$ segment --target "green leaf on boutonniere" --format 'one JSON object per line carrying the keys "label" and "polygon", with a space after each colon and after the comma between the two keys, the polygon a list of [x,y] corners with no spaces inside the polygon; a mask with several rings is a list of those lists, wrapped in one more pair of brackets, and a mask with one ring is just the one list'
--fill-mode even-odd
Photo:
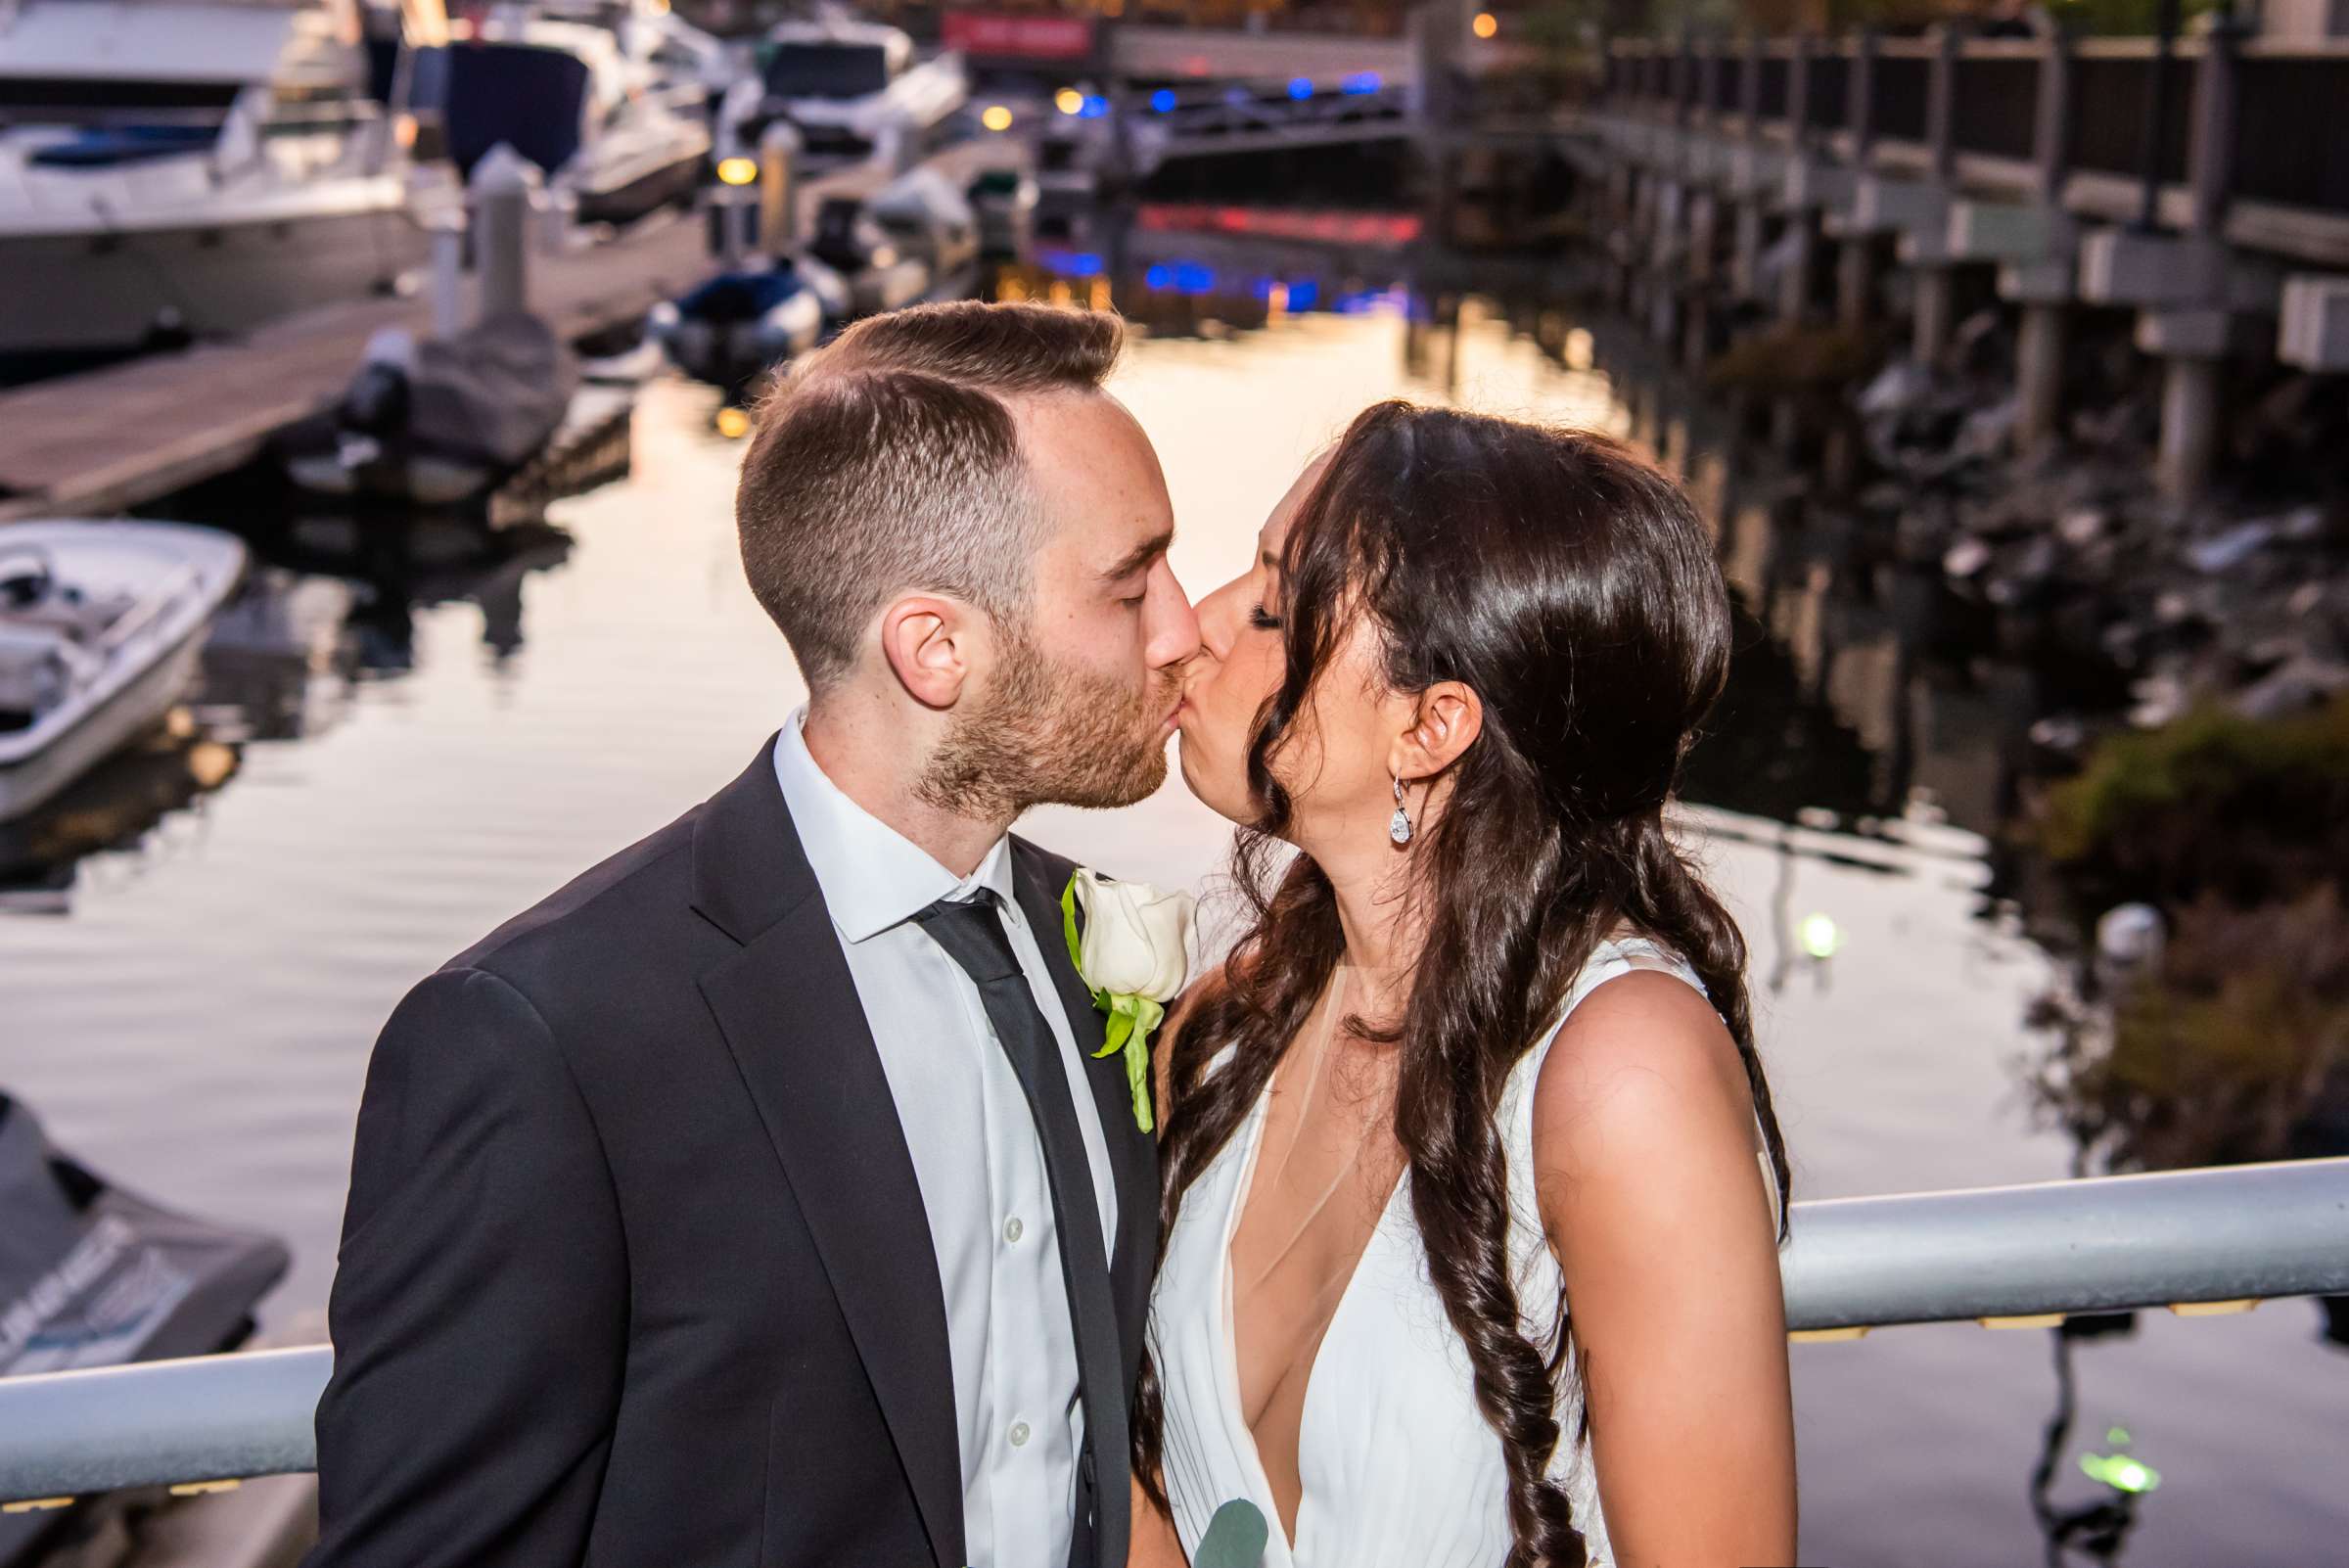
{"label": "green leaf on boutonniere", "polygon": [[1073,874],[1061,897],[1065,937],[1072,965],[1087,988],[1096,1009],[1107,1015],[1104,1045],[1091,1055],[1100,1060],[1122,1052],[1137,1130],[1147,1134],[1156,1130],[1150,1091],[1150,1063],[1147,1040],[1166,1015],[1164,1005],[1147,995],[1115,993],[1094,987],[1083,971],[1076,899],[1076,878]]}

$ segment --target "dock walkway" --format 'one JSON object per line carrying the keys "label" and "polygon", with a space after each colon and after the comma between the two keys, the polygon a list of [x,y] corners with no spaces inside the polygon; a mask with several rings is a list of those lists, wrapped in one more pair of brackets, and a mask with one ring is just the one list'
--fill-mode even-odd
{"label": "dock walkway", "polygon": [[[370,335],[389,326],[423,332],[431,319],[428,300],[421,296],[354,300],[272,322],[235,341],[201,344],[182,352],[145,356],[105,368],[0,392],[0,524],[37,516],[104,515],[133,506],[240,466],[257,454],[272,433],[328,407],[346,386]],[[561,255],[533,254],[530,259],[530,305],[568,339],[618,322],[694,284],[711,266],[704,227],[697,214],[650,219],[619,238]]]}
{"label": "dock walkway", "polygon": [[[28,518],[113,514],[237,468],[256,457],[273,432],[326,409],[344,392],[373,332],[392,326],[423,333],[430,323],[429,300],[421,296],[353,300],[273,322],[233,341],[212,342],[0,392],[0,525]],[[617,238],[557,255],[530,256],[529,306],[570,340],[634,316],[701,282],[714,264],[703,211],[650,217]],[[987,167],[1026,167],[1027,151],[1005,139],[987,138],[943,149],[926,162],[958,189]],[[838,196],[869,197],[892,177],[880,167],[860,164],[806,180],[796,189],[801,233],[809,233],[823,200]]]}

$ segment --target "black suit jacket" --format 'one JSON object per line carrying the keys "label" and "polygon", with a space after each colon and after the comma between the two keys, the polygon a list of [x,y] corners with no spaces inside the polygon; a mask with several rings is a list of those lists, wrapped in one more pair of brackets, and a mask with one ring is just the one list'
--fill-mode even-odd
{"label": "black suit jacket", "polygon": [[[770,747],[714,798],[575,882],[418,985],[387,1024],[369,1066],[330,1319],[337,1363],[317,1413],[322,1532],[309,1568],[585,1564],[652,1568],[958,1568],[966,1559],[946,1321],[937,1265],[912,1163],[849,968],[771,769]],[[1121,1063],[1087,1062],[1120,1197],[1113,1280],[1128,1380],[1138,1364],[1157,1220],[1156,1145],[1136,1129]],[[1015,839],[1016,892],[1053,966],[1070,1022],[1088,1058],[1104,1025],[1053,934],[1070,863]]]}

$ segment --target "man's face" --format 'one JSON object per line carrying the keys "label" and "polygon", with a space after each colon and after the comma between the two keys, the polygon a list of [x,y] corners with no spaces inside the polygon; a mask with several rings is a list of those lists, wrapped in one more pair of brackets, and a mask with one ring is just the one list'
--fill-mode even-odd
{"label": "man's face", "polygon": [[927,768],[922,793],[941,804],[1018,809],[1048,803],[1102,807],[1131,804],[1151,794],[1167,775],[1166,748],[1180,701],[1180,670],[1200,645],[1196,619],[1166,559],[1174,525],[1163,474],[1148,438],[1125,407],[1103,392],[1024,397],[1013,405],[1031,490],[1043,522],[1043,540],[1035,562],[1031,618],[1025,627],[1003,627],[996,664]]}

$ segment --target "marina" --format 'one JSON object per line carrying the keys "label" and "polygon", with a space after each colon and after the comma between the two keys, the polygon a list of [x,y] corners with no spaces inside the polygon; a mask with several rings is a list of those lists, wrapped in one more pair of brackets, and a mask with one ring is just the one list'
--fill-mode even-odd
{"label": "marina", "polygon": [[[1393,395],[1607,431],[1654,456],[1705,513],[1738,615],[1729,686],[1689,761],[1677,826],[1747,935],[1759,1034],[1794,1173],[1787,1281],[1805,1562],[2171,1567],[2328,1561],[2349,1524],[2335,1478],[2349,1365],[2349,1081],[2323,893],[2347,872],[2328,841],[2276,850],[2160,746],[2191,723],[2251,725],[2224,764],[2310,748],[2317,781],[2251,779],[2293,835],[2337,785],[2326,725],[2349,687],[2334,301],[2349,285],[2334,190],[2276,157],[2273,105],[2222,124],[2213,104],[2255,80],[2319,94],[2349,55],[2307,41],[2213,45],[2085,41],[2068,79],[2057,43],[1946,34],[1605,38],[1561,69],[1516,14],[1436,8],[1341,28],[1106,12],[811,14],[731,30],[656,6],[553,5],[365,22],[410,32],[392,117],[414,115],[422,200],[400,273],[99,365],[24,375],[0,392],[0,1165],[39,1138],[111,1190],[234,1239],[241,1304],[194,1339],[112,1347],[61,1316],[62,1356],[15,1360],[0,1300],[0,1563],[7,1568],[260,1568],[299,1554],[330,1282],[369,1046],[399,995],[455,950],[731,778],[806,690],[741,574],[732,490],[763,380],[853,319],[923,299],[983,297],[1120,312],[1133,337],[1112,385],[1160,451],[1179,526],[1170,565],[1194,595],[1231,576],[1296,470],[1367,401]],[[1227,826],[1174,782],[1128,811],[1037,810],[1020,830],[1085,864],[1206,893],[1210,925],[1232,920]],[[490,66],[657,108],[645,176],[582,166],[524,127],[449,137]],[[2261,1038],[2160,964],[2171,950],[2274,938],[2291,1039]],[[2155,170],[2156,230],[2134,227],[2127,138],[2092,127],[2154,69],[2177,90],[2166,136],[2228,146]],[[2126,994],[2170,997],[2162,1080],[2128,1079]],[[2144,819],[2111,776],[2177,765],[2194,817]],[[2131,837],[2257,870],[2234,883],[2130,858]],[[31,1375],[235,1348],[254,1352],[76,1382]],[[1982,104],[2090,129],[2075,161]],[[2154,297],[2186,245],[2217,293]],[[77,1470],[6,1413],[71,1430]]]}

